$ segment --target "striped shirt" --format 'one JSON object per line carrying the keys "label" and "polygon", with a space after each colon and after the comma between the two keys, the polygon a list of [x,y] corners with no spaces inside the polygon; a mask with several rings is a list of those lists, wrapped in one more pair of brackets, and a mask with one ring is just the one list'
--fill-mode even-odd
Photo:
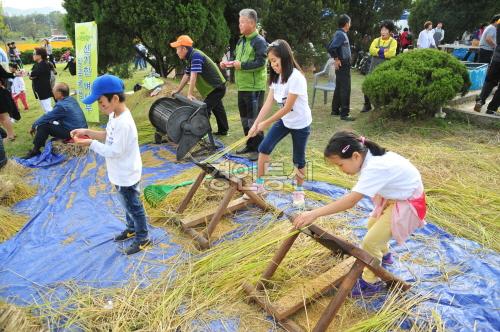
{"label": "striped shirt", "polygon": [[[185,69],[186,74],[190,74],[191,72],[196,73],[202,73],[203,67],[205,60],[204,56],[198,52],[194,52],[192,56],[191,61],[187,66]],[[190,53],[194,51],[194,48],[189,51]],[[188,54],[187,57],[188,59],[190,54]]]}

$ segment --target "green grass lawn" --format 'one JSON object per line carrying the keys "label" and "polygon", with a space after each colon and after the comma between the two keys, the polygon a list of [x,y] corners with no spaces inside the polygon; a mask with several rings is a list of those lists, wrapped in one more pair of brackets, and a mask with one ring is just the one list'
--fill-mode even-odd
{"label": "green grass lawn", "polygon": [[[430,119],[426,121],[410,120],[406,121],[375,118],[373,113],[359,114],[364,99],[360,89],[364,77],[353,71],[351,103],[352,115],[358,118],[355,122],[346,123],[330,115],[331,93],[328,97],[328,103],[324,106],[322,93],[317,96],[313,113],[312,131],[308,145],[307,157],[312,165],[314,178],[349,187],[354,183],[355,178],[342,174],[337,170],[324,164],[321,154],[328,140],[339,129],[352,129],[388,148],[402,154],[413,162],[421,171],[428,196],[429,208],[429,220],[443,226],[450,232],[470,238],[496,250],[500,250],[500,243],[496,234],[500,233],[500,185],[500,133],[498,129],[480,128],[457,120],[441,119]],[[22,119],[15,124],[16,140],[5,144],[6,150],[10,157],[23,155],[32,147],[31,138],[28,131],[33,121],[43,113],[33,94],[30,80],[25,78],[30,111],[26,112],[22,111]],[[140,144],[152,143],[154,130],[148,119],[149,107],[157,97],[149,97],[147,92],[142,90],[128,97],[127,104],[132,111],[139,131]],[[224,101],[230,126],[230,135],[221,139],[224,143],[228,144],[237,140],[243,136],[237,105],[237,94],[234,84],[230,84]],[[285,138],[272,155],[273,161],[282,161],[287,168],[288,175],[291,171],[291,138]],[[76,78],[63,71],[64,64],[58,64],[58,80],[69,84],[73,90],[76,86]],[[127,91],[131,90],[134,85],[141,82],[147,71],[133,73],[133,77],[125,81]],[[169,79],[168,90],[177,83]],[[216,128],[215,120],[212,116],[212,127]],[[312,75],[308,74],[308,79],[311,86]],[[101,120],[104,124],[106,119],[101,116]],[[312,98],[312,87],[309,94]]]}

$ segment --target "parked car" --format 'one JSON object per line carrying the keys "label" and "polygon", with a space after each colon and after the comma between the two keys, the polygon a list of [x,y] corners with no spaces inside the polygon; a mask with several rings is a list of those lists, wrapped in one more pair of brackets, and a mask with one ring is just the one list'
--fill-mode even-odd
{"label": "parked car", "polygon": [[55,35],[49,38],[50,43],[51,42],[60,41],[67,41],[68,39],[69,38],[65,35]]}

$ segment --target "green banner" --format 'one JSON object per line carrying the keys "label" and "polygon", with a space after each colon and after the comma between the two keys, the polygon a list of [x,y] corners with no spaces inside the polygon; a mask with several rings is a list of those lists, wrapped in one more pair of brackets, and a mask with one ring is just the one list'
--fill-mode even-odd
{"label": "green banner", "polygon": [[75,45],[76,55],[77,77],[77,89],[78,99],[84,112],[86,118],[88,122],[99,122],[99,112],[97,103],[93,103],[92,105],[86,105],[80,102],[91,93],[92,82],[97,78],[97,63],[98,59],[97,40],[97,23],[93,22],[75,23]]}

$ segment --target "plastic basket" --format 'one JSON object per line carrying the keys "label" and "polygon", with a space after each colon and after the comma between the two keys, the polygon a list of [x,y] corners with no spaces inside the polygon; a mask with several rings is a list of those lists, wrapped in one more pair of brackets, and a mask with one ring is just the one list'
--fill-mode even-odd
{"label": "plastic basket", "polygon": [[480,63],[464,62],[464,64],[468,70],[469,76],[471,83],[469,90],[480,90],[482,87],[484,83],[486,76],[488,65],[489,64]]}

